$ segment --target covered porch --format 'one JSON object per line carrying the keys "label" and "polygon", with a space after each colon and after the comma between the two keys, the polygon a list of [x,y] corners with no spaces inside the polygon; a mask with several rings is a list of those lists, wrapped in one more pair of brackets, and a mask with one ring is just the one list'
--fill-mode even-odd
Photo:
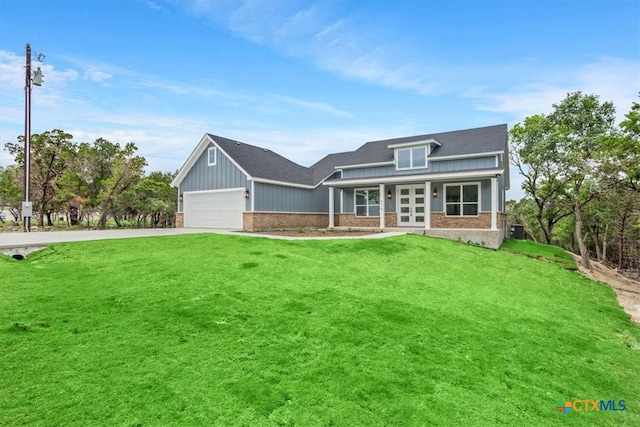
{"label": "covered porch", "polygon": [[416,176],[401,176],[329,181],[324,184],[328,186],[329,212],[329,228],[342,227],[364,227],[385,230],[389,228],[416,229],[424,231],[439,230],[436,234],[449,230],[485,230],[498,231],[504,227],[504,196],[500,194],[499,188],[501,184],[502,175],[494,170],[474,173],[458,173]]}

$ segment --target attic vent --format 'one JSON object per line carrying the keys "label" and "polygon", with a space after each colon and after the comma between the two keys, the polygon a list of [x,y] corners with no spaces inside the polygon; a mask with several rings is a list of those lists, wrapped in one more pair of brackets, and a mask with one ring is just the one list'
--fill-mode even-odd
{"label": "attic vent", "polygon": [[239,146],[240,144],[240,142],[236,142],[236,145]]}
{"label": "attic vent", "polygon": [[264,152],[268,152],[269,150],[268,149],[264,149]]}

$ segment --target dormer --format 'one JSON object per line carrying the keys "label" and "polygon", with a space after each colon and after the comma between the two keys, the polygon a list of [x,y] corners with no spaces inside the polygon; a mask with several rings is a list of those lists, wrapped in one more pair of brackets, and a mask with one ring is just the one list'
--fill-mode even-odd
{"label": "dormer", "polygon": [[394,159],[397,170],[424,169],[428,168],[428,157],[435,147],[436,146],[441,146],[441,143],[434,139],[425,139],[423,140],[419,140],[388,145],[388,148],[394,149]]}

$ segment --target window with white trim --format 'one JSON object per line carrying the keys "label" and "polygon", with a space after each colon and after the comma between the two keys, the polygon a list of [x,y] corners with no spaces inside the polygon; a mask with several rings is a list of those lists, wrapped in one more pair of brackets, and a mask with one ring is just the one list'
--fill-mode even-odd
{"label": "window with white trim", "polygon": [[216,165],[217,151],[216,147],[210,147],[209,149],[208,147],[208,152],[207,156],[208,160],[208,166],[211,166]]}
{"label": "window with white trim", "polygon": [[426,168],[427,146],[422,146],[420,147],[416,147],[400,149],[397,149],[396,154],[397,164],[396,162],[396,167],[398,170],[407,169]]}
{"label": "window with white trim", "polygon": [[475,183],[471,184],[449,184],[445,185],[445,193],[446,215],[449,216],[478,216],[479,212],[480,188],[479,183]]}
{"label": "window with white trim", "polygon": [[356,189],[355,194],[355,212],[356,216],[365,217],[376,217],[380,215],[380,193],[379,189]]}

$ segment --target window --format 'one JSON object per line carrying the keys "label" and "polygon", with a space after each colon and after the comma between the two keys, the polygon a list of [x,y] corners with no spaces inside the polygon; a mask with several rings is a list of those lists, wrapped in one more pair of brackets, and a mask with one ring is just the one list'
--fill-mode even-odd
{"label": "window", "polygon": [[479,184],[476,183],[472,184],[465,184],[445,185],[446,215],[449,216],[477,216],[479,213]]}
{"label": "window", "polygon": [[355,193],[355,208],[356,216],[379,216],[380,212],[380,194],[379,189],[357,189]]}
{"label": "window", "polygon": [[217,151],[216,147],[210,147],[208,150],[208,166],[211,166],[216,165],[216,157]]}
{"label": "window", "polygon": [[405,169],[422,168],[426,168],[426,160],[427,152],[426,147],[418,147],[402,149],[398,149],[396,153],[397,157],[397,169]]}

